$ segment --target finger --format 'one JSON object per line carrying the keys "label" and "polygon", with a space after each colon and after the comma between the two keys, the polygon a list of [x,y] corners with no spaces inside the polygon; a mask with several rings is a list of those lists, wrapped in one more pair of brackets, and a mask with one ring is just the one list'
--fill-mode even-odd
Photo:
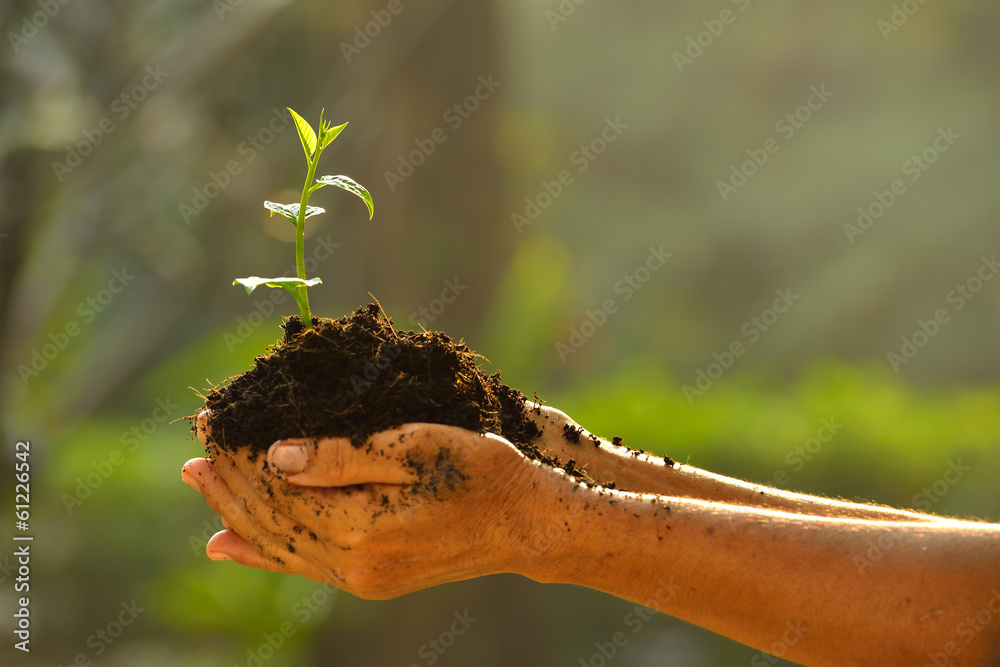
{"label": "finger", "polygon": [[540,443],[550,447],[565,448],[567,444],[588,444],[595,437],[585,430],[565,413],[557,409],[527,401],[528,409],[527,416],[534,422],[541,432]]}
{"label": "finger", "polygon": [[551,407],[533,403],[529,401],[528,417],[535,423],[542,432],[540,440],[540,446],[546,446],[560,451],[575,450],[574,448],[586,446],[589,450],[595,448],[601,450],[627,453],[631,451],[626,447],[614,444],[588,431],[562,411]]}
{"label": "finger", "polygon": [[320,540],[332,549],[349,550],[354,539],[372,529],[373,523],[381,517],[402,516],[405,509],[416,502],[417,498],[407,493],[412,487],[397,485],[366,484],[343,487],[301,487],[295,495],[276,495],[271,504],[288,518],[305,528],[295,545]]}
{"label": "finger", "polygon": [[301,486],[338,487],[371,483],[394,484],[416,484],[429,472],[425,460],[428,454],[443,448],[456,451],[475,443],[479,435],[461,428],[434,424],[407,424],[400,427],[373,434],[364,447],[354,447],[349,438],[332,438],[314,439],[300,438],[278,441],[269,448],[267,460],[271,470],[284,479]]}
{"label": "finger", "polygon": [[202,445],[207,447],[211,433],[211,429],[209,423],[209,418],[211,414],[211,410],[205,410],[198,414],[196,422],[196,431],[198,439],[201,441]]}
{"label": "finger", "polygon": [[265,558],[258,553],[254,546],[233,531],[225,530],[217,533],[210,539],[206,547],[207,554],[213,560],[231,560],[245,566],[276,572],[290,574],[300,574],[316,581],[327,582],[327,577],[324,571],[301,558],[291,555],[277,559]]}
{"label": "finger", "polygon": [[[218,474],[217,462],[202,458],[189,460],[182,469],[182,477],[185,482],[202,493],[210,507],[222,517],[222,522],[227,529],[241,531],[244,535],[251,536],[258,541],[265,539],[265,529],[249,513],[246,508],[246,503],[242,503],[232,491],[225,479]],[[291,531],[291,522],[287,521],[282,527]]]}
{"label": "finger", "polygon": [[[228,455],[221,455],[215,460],[197,459],[192,462],[194,473],[210,506],[221,515],[228,530],[220,532],[207,548],[209,556],[216,560],[227,554],[232,560],[254,567],[262,567],[273,571],[297,573],[323,583],[331,579],[306,558],[315,549],[316,533],[306,529],[283,513],[265,504],[250,483],[236,467]],[[315,520],[316,514],[309,514]]]}
{"label": "finger", "polygon": [[[218,473],[215,462],[211,462],[206,459],[194,459],[184,468],[190,478],[194,480],[209,506],[222,517],[229,527],[254,544],[264,554],[276,554],[288,550],[288,546],[273,534],[247,511],[248,503],[234,494],[226,482]],[[290,533],[293,524],[286,516],[284,526]],[[280,516],[276,511],[266,514],[271,515]]]}
{"label": "finger", "polygon": [[[283,571],[293,562],[300,571],[306,567],[305,561],[294,555],[302,545],[298,536],[304,530],[292,521],[272,510],[269,514],[281,518],[282,527],[274,531],[259,522],[246,509],[237,509],[234,503],[243,500],[234,494],[227,488],[228,493],[232,495],[235,502],[229,506],[229,510],[217,507],[217,501],[206,496],[210,506],[223,516],[223,521],[227,526],[227,531],[221,531],[236,536],[250,547],[260,560],[270,562],[276,571]],[[221,554],[229,555],[230,559],[242,562],[249,559],[239,551],[230,553],[216,543],[215,547],[208,548],[209,557],[219,559]],[[238,514],[234,520],[232,512]],[[235,539],[231,537],[224,539]]]}
{"label": "finger", "polygon": [[[200,491],[212,509],[219,513],[227,529],[213,536],[206,548],[209,557],[215,560],[229,559],[248,566],[279,572],[300,574],[316,581],[337,583],[338,578],[333,571],[324,571],[296,553],[296,539],[308,531],[287,517],[271,510],[260,512],[278,526],[279,535],[273,534],[250,515],[219,472],[228,469],[231,482],[244,493],[248,503],[259,503],[261,499],[239,483],[247,484],[241,475],[234,474],[228,457],[222,457],[215,462],[202,458],[192,459],[182,468],[182,476],[187,483]],[[299,546],[312,547],[308,543],[304,545],[300,541]]]}
{"label": "finger", "polygon": [[564,413],[551,407],[527,401],[527,417],[536,424],[542,434],[540,439],[544,442],[556,438],[562,438],[564,429],[568,425],[574,427],[578,425]]}
{"label": "finger", "polygon": [[199,457],[191,459],[182,466],[181,476],[183,481],[197,491],[201,492],[202,480],[209,478],[214,474],[211,468],[211,460]]}
{"label": "finger", "polygon": [[296,488],[280,480],[274,480],[273,475],[263,472],[264,463],[258,457],[256,461],[250,461],[244,452],[238,451],[233,453],[220,453],[212,462],[214,472],[221,477],[230,493],[241,501],[243,510],[266,530],[281,535],[290,535],[296,526],[295,522],[268,503],[275,498],[290,495]]}
{"label": "finger", "polygon": [[[245,452],[237,451],[231,455],[221,452],[213,462],[214,470],[225,482],[232,494],[243,502],[243,509],[261,526],[261,530],[273,535],[269,555],[298,550],[318,541],[321,535],[324,543],[333,548],[347,549],[348,545],[342,538],[349,534],[350,530],[339,532],[328,524],[332,517],[344,518],[358,516],[358,509],[344,505],[344,498],[364,495],[365,501],[357,504],[369,505],[371,497],[364,487],[302,487],[275,478],[272,473],[264,471],[265,464],[261,458],[251,461]],[[254,536],[250,541],[262,549],[266,539]]]}
{"label": "finger", "polygon": [[253,545],[231,529],[217,532],[207,543],[206,552],[211,560],[231,560],[247,566],[279,572],[286,572],[286,565],[277,563],[273,560],[262,557],[257,551]]}

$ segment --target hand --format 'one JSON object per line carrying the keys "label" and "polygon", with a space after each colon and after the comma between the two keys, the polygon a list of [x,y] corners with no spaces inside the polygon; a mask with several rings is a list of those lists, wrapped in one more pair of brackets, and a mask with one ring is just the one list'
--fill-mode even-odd
{"label": "hand", "polygon": [[564,474],[528,459],[504,438],[436,424],[410,424],[375,434],[364,448],[354,448],[348,438],[292,439],[276,442],[264,458],[243,448],[234,453],[222,450],[210,440],[206,412],[198,418],[198,437],[209,449],[212,459],[192,459],[181,472],[186,482],[198,489],[228,528],[212,537],[206,549],[213,559],[231,559],[248,566],[306,576],[366,598],[389,598],[436,584],[500,572],[521,571],[523,564],[522,545],[531,531],[533,514],[545,510],[542,491],[576,484]]}
{"label": "hand", "polygon": [[683,485],[684,481],[680,476],[671,474],[676,465],[672,460],[630,449],[622,445],[607,441],[585,430],[565,413],[552,407],[529,402],[529,416],[543,433],[535,442],[538,449],[549,456],[556,458],[564,465],[573,460],[573,467],[585,473],[594,483],[614,488],[640,493],[686,496],[690,494]]}

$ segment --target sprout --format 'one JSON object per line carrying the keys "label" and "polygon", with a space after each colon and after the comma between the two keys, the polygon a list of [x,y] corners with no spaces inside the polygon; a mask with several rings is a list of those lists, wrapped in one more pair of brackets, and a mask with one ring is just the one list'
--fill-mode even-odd
{"label": "sprout", "polygon": [[355,194],[365,202],[371,219],[374,213],[373,199],[365,188],[348,177],[340,175],[315,178],[316,171],[322,151],[339,135],[348,123],[334,126],[323,120],[323,110],[320,116],[318,135],[301,116],[289,108],[304,150],[308,167],[300,204],[282,204],[265,201],[264,206],[273,214],[278,213],[289,219],[296,228],[296,277],[262,278],[254,276],[234,280],[234,284],[244,285],[249,295],[256,288],[262,285],[288,290],[299,306],[302,323],[306,329],[311,328],[312,320],[308,297],[308,287],[321,283],[318,277],[307,279],[305,275],[304,246],[304,228],[306,219],[325,212],[323,208],[308,205],[309,198],[319,188],[330,185]]}

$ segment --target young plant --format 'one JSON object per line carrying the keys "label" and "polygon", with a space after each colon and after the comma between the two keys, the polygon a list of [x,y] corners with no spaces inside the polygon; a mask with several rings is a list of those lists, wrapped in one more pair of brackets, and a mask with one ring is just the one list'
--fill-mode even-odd
{"label": "young plant", "polygon": [[333,126],[324,119],[321,110],[318,135],[309,124],[292,109],[288,107],[293,119],[306,156],[307,172],[300,204],[279,204],[265,200],[264,205],[272,214],[278,213],[289,219],[296,228],[296,277],[263,278],[255,276],[235,280],[233,284],[243,285],[249,295],[260,285],[288,290],[299,306],[301,321],[306,329],[313,327],[308,297],[308,287],[322,283],[319,277],[307,279],[305,275],[304,246],[304,233],[305,219],[326,211],[322,208],[308,205],[310,196],[317,190],[327,185],[331,185],[355,194],[364,200],[372,219],[374,211],[373,202],[370,192],[347,176],[325,176],[315,179],[318,163],[324,149],[337,137],[347,124]]}

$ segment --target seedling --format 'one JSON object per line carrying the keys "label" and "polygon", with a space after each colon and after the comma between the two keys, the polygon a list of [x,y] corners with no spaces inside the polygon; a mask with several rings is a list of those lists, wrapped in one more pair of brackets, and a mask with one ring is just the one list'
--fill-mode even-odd
{"label": "seedling", "polygon": [[307,279],[305,273],[304,248],[304,228],[306,219],[325,212],[323,208],[308,205],[310,196],[320,188],[330,185],[352,193],[363,199],[372,219],[374,211],[372,196],[365,188],[348,177],[344,175],[315,177],[320,156],[326,147],[337,137],[347,124],[332,126],[330,122],[323,120],[323,111],[321,111],[317,134],[301,116],[289,108],[305,153],[308,168],[300,204],[282,204],[265,201],[264,206],[271,214],[278,213],[289,219],[296,228],[296,277],[263,278],[255,276],[235,280],[233,284],[243,285],[249,295],[260,285],[284,289],[292,295],[299,307],[301,320],[306,329],[313,327],[308,297],[308,287],[322,283],[319,277]]}

